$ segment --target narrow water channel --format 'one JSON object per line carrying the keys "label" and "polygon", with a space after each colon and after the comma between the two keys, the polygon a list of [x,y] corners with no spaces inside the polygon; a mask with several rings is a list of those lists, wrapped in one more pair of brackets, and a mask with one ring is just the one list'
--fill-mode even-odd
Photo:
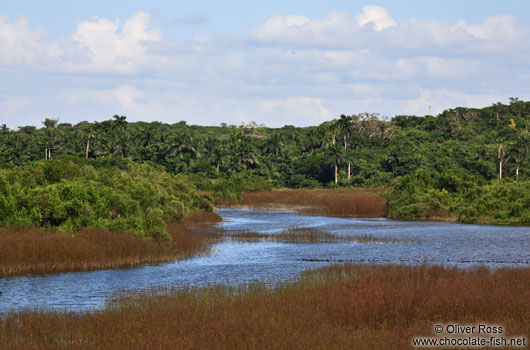
{"label": "narrow water channel", "polygon": [[384,243],[372,244],[350,243],[289,243],[267,242],[243,243],[225,241],[215,244],[210,255],[185,260],[127,269],[63,273],[38,276],[30,275],[0,279],[0,313],[27,308],[47,308],[79,311],[102,307],[109,296],[120,290],[143,290],[162,285],[201,285],[219,283],[240,283],[253,280],[287,281],[301,271],[322,266],[326,264],[343,262],[389,264],[433,264],[464,267],[485,266],[490,268],[513,267],[530,267],[530,227],[470,225],[424,221],[394,221],[383,219],[336,218],[298,215],[289,211],[257,211],[231,208],[217,210],[224,220],[220,225],[229,232],[248,230],[266,233],[275,233],[292,226],[321,228],[340,235],[371,235],[376,237],[411,238],[419,239],[420,243]]}

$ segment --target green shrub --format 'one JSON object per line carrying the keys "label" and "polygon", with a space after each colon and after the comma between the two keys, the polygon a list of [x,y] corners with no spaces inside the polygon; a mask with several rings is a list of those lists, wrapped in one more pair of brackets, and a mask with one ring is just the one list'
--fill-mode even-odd
{"label": "green shrub", "polygon": [[184,178],[166,173],[165,171],[145,164],[137,164],[129,161],[75,160],[60,160],[38,161],[22,167],[0,170],[0,226],[13,225],[24,227],[33,225],[63,232],[74,231],[86,226],[91,226],[120,231],[133,231],[140,235],[157,239],[169,239],[164,223],[165,219],[181,220],[188,212],[195,210],[213,210],[212,197],[199,194],[194,186]]}
{"label": "green shrub", "polygon": [[487,184],[481,184],[471,176],[466,174],[459,174],[453,171],[442,174],[433,174],[423,170],[419,170],[414,173],[409,174],[397,179],[392,190],[387,196],[389,200],[389,217],[410,219],[417,218],[426,218],[443,213],[455,215],[460,222],[467,223],[524,224],[529,223],[530,207],[530,182],[517,182],[509,179],[505,180],[495,180]]}

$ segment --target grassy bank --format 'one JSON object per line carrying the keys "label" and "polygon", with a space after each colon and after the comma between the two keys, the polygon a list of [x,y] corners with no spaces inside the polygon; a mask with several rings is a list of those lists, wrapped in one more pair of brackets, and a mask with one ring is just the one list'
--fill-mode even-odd
{"label": "grassy bank", "polygon": [[367,189],[362,189],[328,189],[306,190],[297,189],[295,190],[281,190],[257,192],[244,192],[240,201],[233,199],[215,198],[214,204],[218,206],[223,206],[227,205],[236,206],[245,206],[262,208],[284,206],[306,206],[309,208],[299,209],[299,212],[306,215],[312,215],[358,217],[379,217],[386,216],[388,211],[388,206],[386,200],[379,195],[384,189],[379,188]]}
{"label": "grassy bank", "polygon": [[486,269],[464,270],[432,266],[372,266],[347,264],[328,267],[315,271],[305,273],[294,283],[283,284],[271,289],[261,282],[235,288],[220,286],[197,289],[157,290],[139,295],[125,294],[111,300],[105,310],[84,314],[30,311],[8,315],[0,324],[0,349],[31,349],[35,348],[78,349],[243,349],[411,349],[411,338],[421,336],[434,336],[433,325],[440,323],[475,324],[482,323],[504,326],[503,337],[527,335],[530,325],[530,269],[505,269],[490,271]]}
{"label": "grassy bank", "polygon": [[208,252],[209,246],[221,238],[220,234],[211,228],[197,225],[214,223],[220,221],[220,217],[216,213],[203,212],[190,214],[181,224],[170,220],[166,224],[166,229],[171,238],[170,242],[145,239],[135,234],[129,233],[119,233],[98,228],[85,228],[72,234],[63,234],[38,228],[22,228],[10,227],[0,230],[0,264],[0,277],[30,273],[45,273],[131,267],[147,263],[152,263],[184,258]]}

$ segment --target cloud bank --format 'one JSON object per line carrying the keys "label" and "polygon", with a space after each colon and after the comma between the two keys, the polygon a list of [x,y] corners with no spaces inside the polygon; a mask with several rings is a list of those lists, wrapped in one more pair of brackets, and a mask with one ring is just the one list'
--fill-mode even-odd
{"label": "cloud bank", "polygon": [[162,30],[150,27],[150,13],[140,12],[125,21],[91,17],[77,24],[76,31],[56,41],[49,41],[44,28],[33,29],[29,18],[10,19],[0,14],[0,77],[6,84],[0,88],[0,122],[12,127],[28,124],[38,125],[45,117],[58,117],[63,123],[106,119],[115,114],[127,115],[129,120],[157,120],[170,123],[185,120],[190,123],[214,125],[255,121],[271,126],[294,125],[314,125],[344,113],[377,112],[390,116],[398,114],[426,114],[431,104],[435,113],[456,106],[483,106],[515,96],[530,100],[530,28],[520,24],[514,15],[500,15],[484,19],[483,23],[469,24],[462,20],[455,23],[412,18],[399,23],[381,6],[365,6],[361,14],[351,17],[347,13],[331,12],[323,18],[311,18],[300,15],[274,14],[243,37],[215,34],[179,41],[164,37]]}

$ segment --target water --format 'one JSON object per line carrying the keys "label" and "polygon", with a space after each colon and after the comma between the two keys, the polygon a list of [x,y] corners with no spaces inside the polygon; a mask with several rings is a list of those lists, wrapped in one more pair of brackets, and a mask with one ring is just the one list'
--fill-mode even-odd
{"label": "water", "polygon": [[46,308],[81,311],[102,307],[109,296],[120,290],[143,290],[160,285],[201,285],[217,283],[238,283],[261,279],[281,281],[291,280],[298,272],[336,262],[411,264],[438,264],[463,267],[486,266],[490,268],[511,267],[530,267],[530,227],[467,225],[440,222],[414,221],[401,222],[382,219],[335,218],[297,215],[288,211],[255,211],[239,209],[221,209],[216,212],[221,215],[224,221],[221,225],[227,231],[249,230],[270,233],[279,232],[285,228],[294,226],[322,228],[337,234],[372,235],[377,237],[416,238],[422,241],[416,244],[404,243],[381,244],[331,243],[312,244],[271,242],[241,243],[224,241],[214,245],[212,254],[177,262],[172,262],[127,269],[64,273],[36,276],[27,275],[0,279],[0,313],[25,308]]}

